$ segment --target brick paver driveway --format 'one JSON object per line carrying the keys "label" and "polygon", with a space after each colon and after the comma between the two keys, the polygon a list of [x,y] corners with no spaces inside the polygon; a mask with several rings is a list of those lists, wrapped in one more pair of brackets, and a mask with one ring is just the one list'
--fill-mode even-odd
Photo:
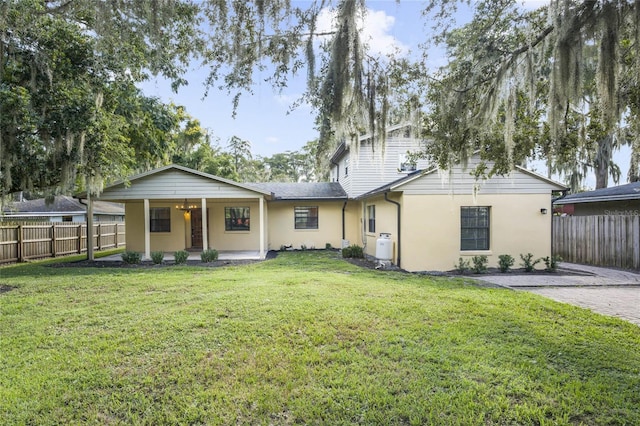
{"label": "brick paver driveway", "polygon": [[[518,290],[532,292],[562,302],[571,304],[590,309],[602,314],[621,318],[640,326],[640,274],[631,272],[573,264],[561,263],[559,275],[510,275],[502,274],[483,277],[481,280]],[[562,270],[579,274],[581,275],[562,274]]]}

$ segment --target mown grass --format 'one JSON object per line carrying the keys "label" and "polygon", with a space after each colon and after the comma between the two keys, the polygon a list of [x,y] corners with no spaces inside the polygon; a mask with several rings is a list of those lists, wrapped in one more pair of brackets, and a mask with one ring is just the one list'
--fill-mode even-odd
{"label": "mown grass", "polygon": [[477,287],[470,282],[360,269],[336,257],[333,252],[284,253],[273,260],[243,266],[223,268],[172,267],[143,269],[53,268],[39,264],[0,268],[0,285],[15,287],[0,295],[0,414],[3,424],[292,424],[458,424],[462,425],[553,424],[640,424],[640,327],[523,292]]}

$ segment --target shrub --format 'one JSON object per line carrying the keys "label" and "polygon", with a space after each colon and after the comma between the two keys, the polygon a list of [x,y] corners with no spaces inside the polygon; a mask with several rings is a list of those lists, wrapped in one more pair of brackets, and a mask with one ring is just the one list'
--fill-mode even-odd
{"label": "shrub", "polygon": [[499,260],[498,265],[499,269],[502,273],[506,273],[514,264],[515,260],[512,256],[507,254],[502,254],[504,255],[499,255]]}
{"label": "shrub", "polygon": [[357,245],[351,245],[342,249],[342,254],[343,258],[364,258],[364,252],[362,247]]}
{"label": "shrub", "polygon": [[301,248],[302,251],[306,251],[307,250],[307,246],[305,244],[301,244],[300,248]]}
{"label": "shrub", "polygon": [[479,274],[487,272],[487,268],[488,258],[486,255],[480,255],[478,256],[473,256],[472,260],[473,264],[473,272],[477,274]]}
{"label": "shrub", "polygon": [[141,254],[137,252],[133,251],[126,251],[121,254],[121,256],[123,261],[128,264],[139,264],[141,261]]}
{"label": "shrub", "polygon": [[331,244],[332,243],[326,243],[325,245],[325,249],[327,250],[331,250],[333,248]]}
{"label": "shrub", "polygon": [[461,257],[460,256],[458,263],[459,264],[454,265],[454,266],[458,273],[463,274],[469,270],[470,268],[470,261],[466,260]]}
{"label": "shrub", "polygon": [[533,259],[533,254],[531,253],[527,253],[526,255],[520,254],[520,258],[522,259],[522,263],[521,264],[527,273],[528,272],[532,272],[534,269],[536,264],[537,264],[542,260],[540,259]]}
{"label": "shrub", "polygon": [[189,256],[188,252],[184,250],[179,250],[181,251],[176,251],[174,254],[174,260],[176,264],[184,264],[187,260]]}
{"label": "shrub", "polygon": [[155,251],[151,252],[151,258],[153,263],[156,264],[160,264],[163,262],[164,258],[164,252],[162,251]]}
{"label": "shrub", "polygon": [[553,256],[549,256],[542,258],[545,264],[545,270],[549,272],[554,272],[557,270],[558,264],[563,259],[559,256],[555,255]]}
{"label": "shrub", "polygon": [[214,249],[206,249],[208,250],[204,250],[201,254],[201,261],[205,263],[209,263],[214,261],[218,259],[218,255],[219,255],[218,251]]}

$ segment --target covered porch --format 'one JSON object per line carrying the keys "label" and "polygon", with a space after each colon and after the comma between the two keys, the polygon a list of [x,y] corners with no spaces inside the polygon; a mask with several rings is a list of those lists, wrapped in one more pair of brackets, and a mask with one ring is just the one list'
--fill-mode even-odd
{"label": "covered porch", "polygon": [[181,250],[190,250],[193,258],[199,260],[201,251],[207,249],[217,249],[221,256],[265,259],[267,249],[267,215],[266,200],[271,198],[271,193],[264,190],[179,166],[171,165],[132,177],[127,183],[122,182],[106,187],[98,199],[124,203],[127,232],[126,247],[130,250],[142,253],[144,260],[150,260],[152,251],[161,251],[168,254]]}

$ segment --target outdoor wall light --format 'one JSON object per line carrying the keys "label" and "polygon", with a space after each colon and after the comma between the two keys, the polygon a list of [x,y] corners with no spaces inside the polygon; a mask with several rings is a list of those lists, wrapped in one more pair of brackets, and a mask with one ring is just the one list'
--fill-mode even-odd
{"label": "outdoor wall light", "polygon": [[540,211],[540,213],[544,215],[547,214],[548,211],[547,208],[541,208]]}

